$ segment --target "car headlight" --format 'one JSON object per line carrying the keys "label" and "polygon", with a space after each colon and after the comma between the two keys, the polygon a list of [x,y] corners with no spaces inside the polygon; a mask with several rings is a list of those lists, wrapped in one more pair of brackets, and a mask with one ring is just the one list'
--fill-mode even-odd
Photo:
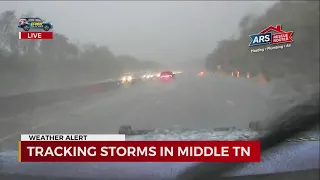
{"label": "car headlight", "polygon": [[124,77],[120,80],[125,81],[126,81],[126,77]]}
{"label": "car headlight", "polygon": [[127,76],[127,80],[130,81],[133,79],[130,75],[128,78]]}

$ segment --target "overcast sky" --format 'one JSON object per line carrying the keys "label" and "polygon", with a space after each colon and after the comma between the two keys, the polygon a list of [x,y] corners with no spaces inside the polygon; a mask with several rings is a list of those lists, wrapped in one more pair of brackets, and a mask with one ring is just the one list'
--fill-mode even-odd
{"label": "overcast sky", "polygon": [[265,1],[237,1],[233,2],[201,1],[177,1],[173,2],[165,1],[129,1],[81,2],[33,2],[29,1],[25,2],[14,2],[0,2],[0,11],[12,9],[16,10],[18,14],[32,12],[37,16],[53,22],[55,31],[66,35],[74,41],[78,41],[82,43],[92,42],[101,45],[106,45],[113,52],[117,55],[122,54],[126,54],[134,56],[143,60],[147,60],[166,61],[164,62],[190,60],[203,57],[212,51],[219,40],[229,37],[237,33],[237,29],[238,23],[243,16],[248,13],[262,13],[275,2]]}

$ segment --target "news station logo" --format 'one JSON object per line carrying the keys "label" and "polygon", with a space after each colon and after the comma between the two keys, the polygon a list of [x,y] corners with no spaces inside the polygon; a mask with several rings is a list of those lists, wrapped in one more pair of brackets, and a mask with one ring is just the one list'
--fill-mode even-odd
{"label": "news station logo", "polygon": [[292,35],[293,35],[293,31],[285,31],[283,30],[281,24],[274,26],[271,25],[266,28],[257,34],[253,34],[249,35],[251,41],[249,45],[249,47],[259,46],[266,45],[272,45],[264,48],[252,49],[251,48],[251,52],[261,52],[271,50],[281,49],[291,47],[291,43],[293,42]]}
{"label": "news station logo", "polygon": [[[51,22],[43,20],[40,18],[29,17],[25,18],[22,18],[20,19],[18,24],[18,28],[24,30],[20,32],[19,33],[19,39],[22,40],[26,39],[29,40],[51,39],[53,39],[53,32],[49,30],[53,30],[53,26]],[[31,29],[35,30],[34,32],[30,32]]]}

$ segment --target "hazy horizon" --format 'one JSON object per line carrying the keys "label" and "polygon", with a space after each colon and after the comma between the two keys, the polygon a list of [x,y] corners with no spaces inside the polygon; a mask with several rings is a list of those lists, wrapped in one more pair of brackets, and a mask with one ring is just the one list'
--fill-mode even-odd
{"label": "hazy horizon", "polygon": [[[173,62],[189,61],[202,58],[212,51],[218,41],[236,34],[238,29],[238,24],[242,17],[249,13],[260,14],[275,2],[244,1],[232,2],[204,1],[135,1],[127,2],[121,1],[117,2],[113,1],[99,2],[34,2],[30,1],[26,2],[0,2],[2,12],[6,10],[16,10],[18,14],[33,12],[34,15],[53,22],[55,32],[61,33],[67,36],[73,41],[82,44],[91,43],[107,46],[111,51],[117,55],[125,54],[133,56],[141,60],[149,60],[168,63]],[[40,7],[50,7],[49,8],[38,8]]]}

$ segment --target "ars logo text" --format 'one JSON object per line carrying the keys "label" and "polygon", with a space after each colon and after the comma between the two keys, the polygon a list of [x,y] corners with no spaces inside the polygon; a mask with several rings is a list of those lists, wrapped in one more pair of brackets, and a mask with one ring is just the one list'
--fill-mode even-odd
{"label": "ars logo text", "polygon": [[292,37],[293,33],[293,31],[284,31],[280,25],[273,26],[271,25],[269,26],[257,34],[253,34],[249,35],[251,41],[249,45],[249,47],[263,45],[269,45],[267,44],[274,45],[288,43],[292,43],[293,41]]}

